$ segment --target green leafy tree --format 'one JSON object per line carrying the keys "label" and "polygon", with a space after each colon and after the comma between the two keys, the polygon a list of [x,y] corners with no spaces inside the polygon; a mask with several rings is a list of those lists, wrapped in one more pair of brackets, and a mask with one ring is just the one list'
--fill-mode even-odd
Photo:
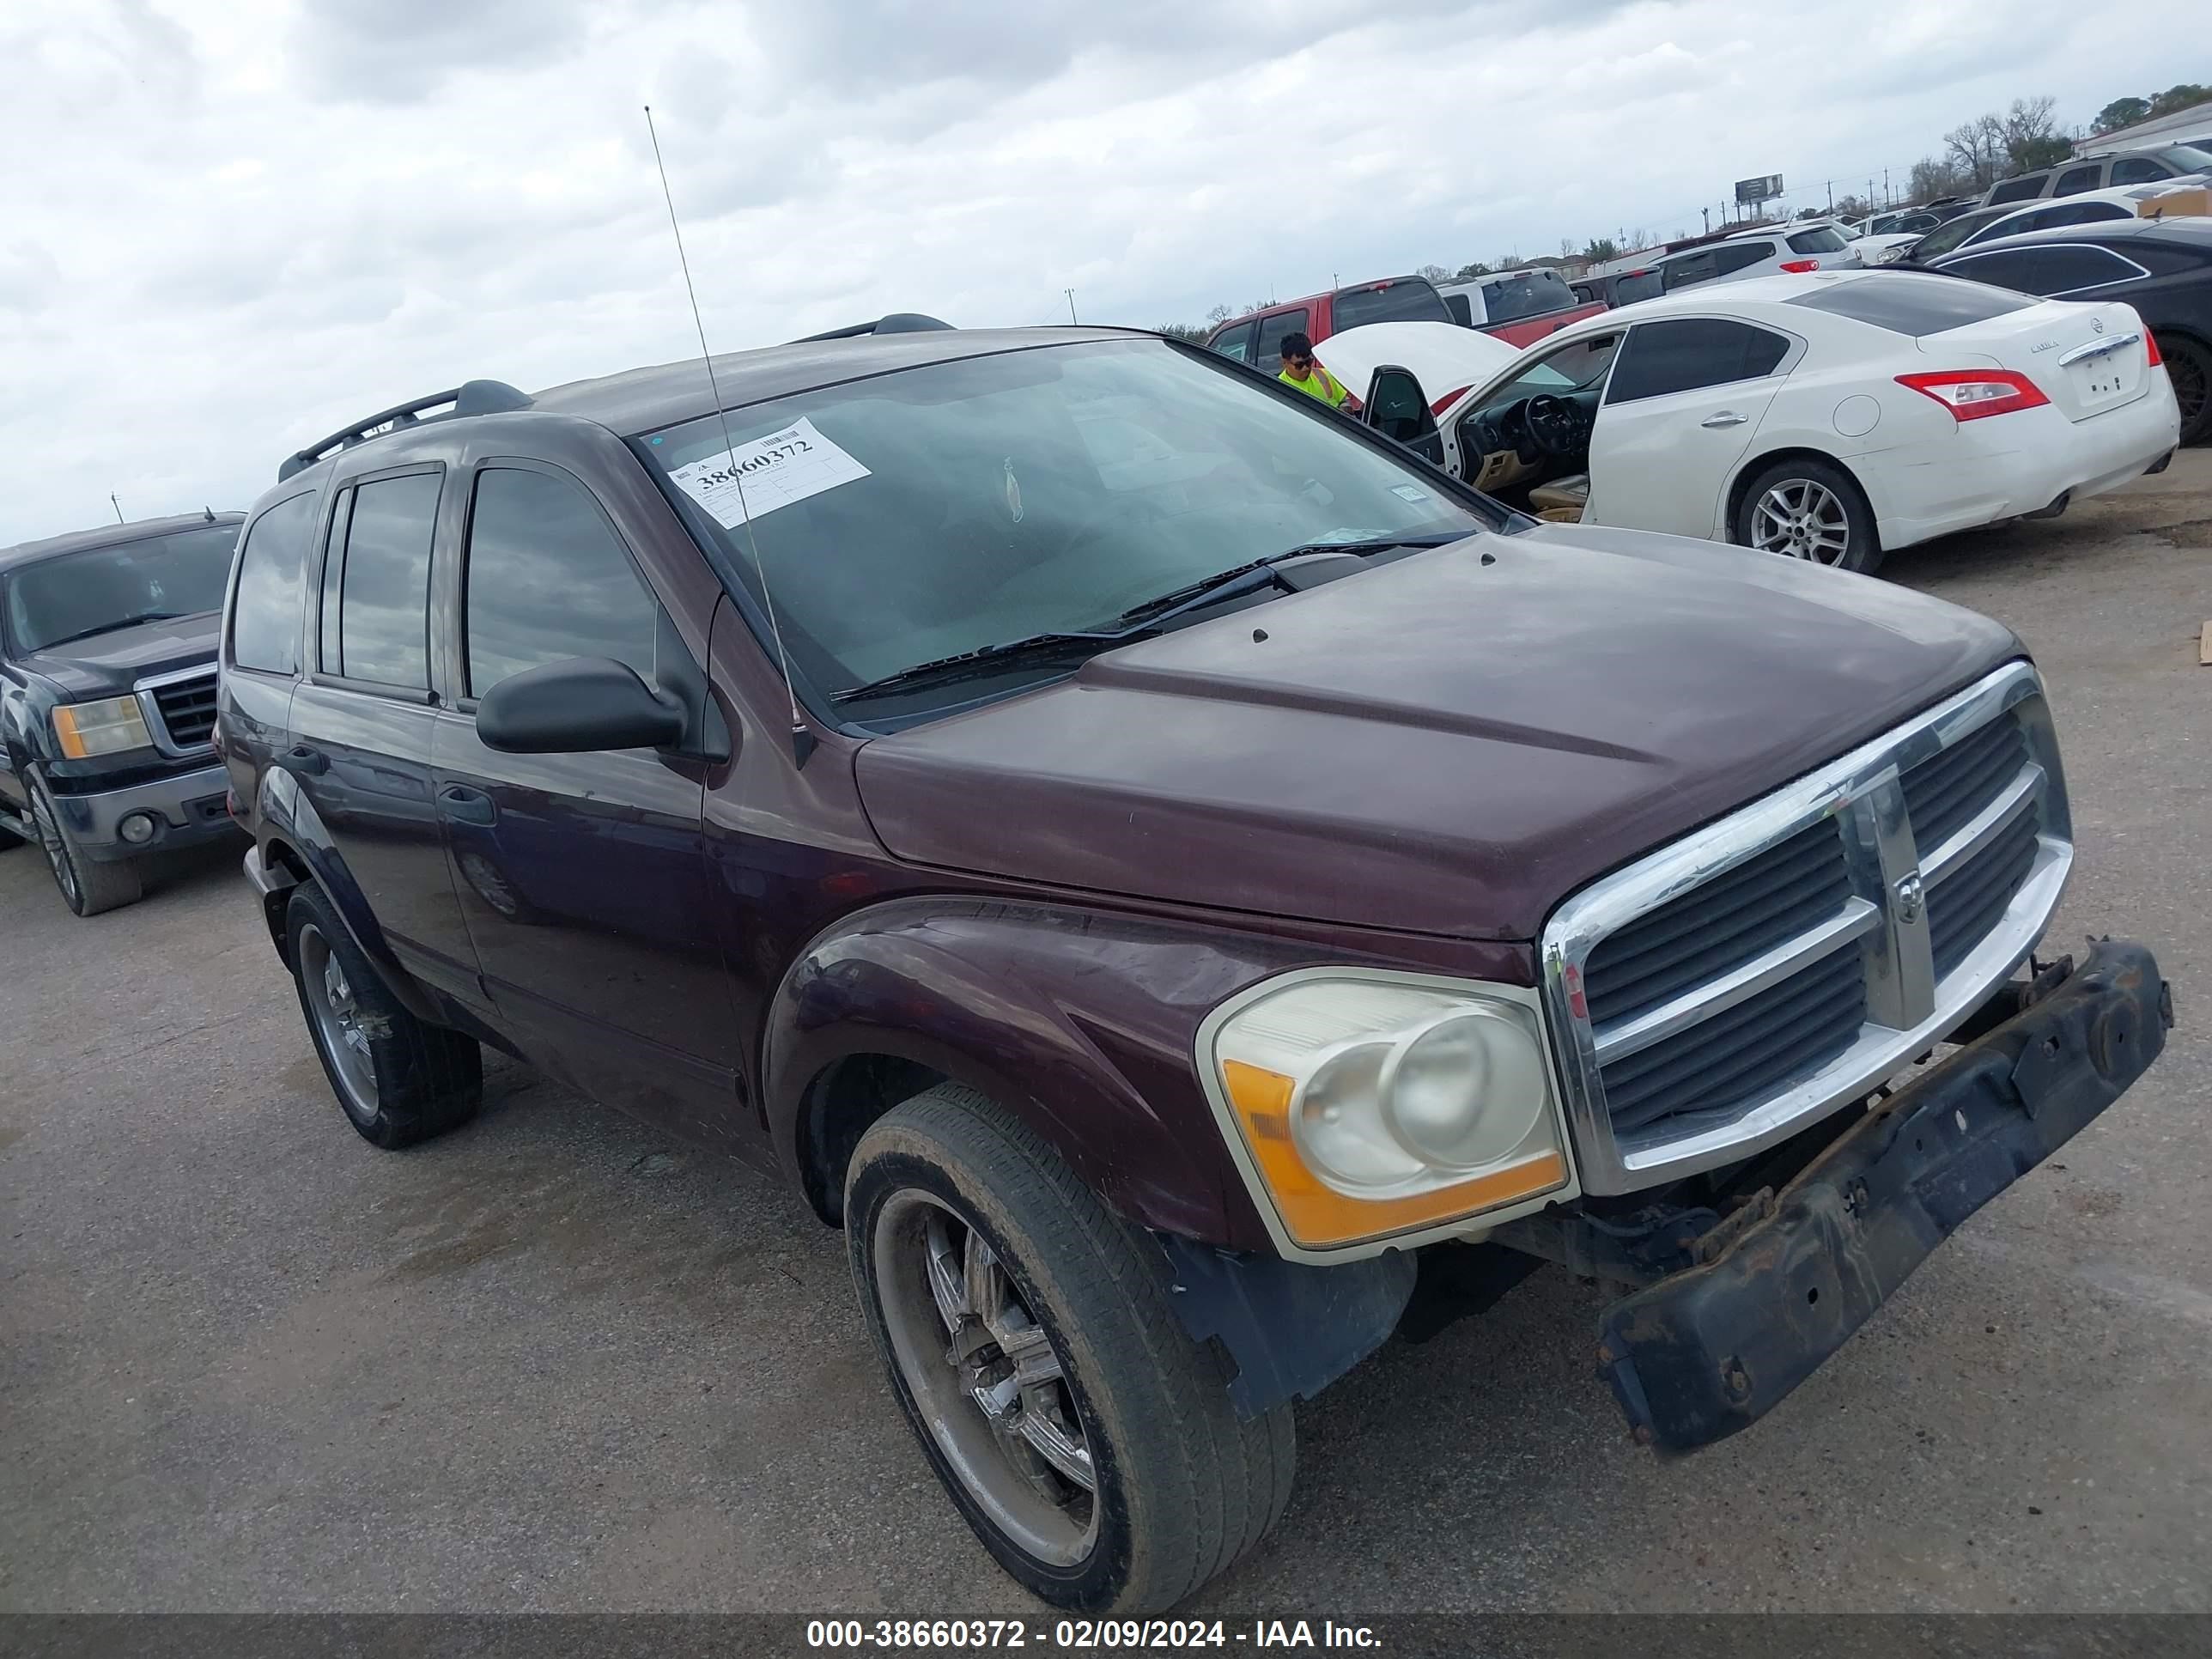
{"label": "green leafy tree", "polygon": [[2101,133],[2135,125],[2150,117],[2152,107],[2150,102],[2140,97],[2125,96],[2112,100],[2099,112],[2092,124],[2093,131]]}
{"label": "green leafy tree", "polygon": [[2198,83],[2179,83],[2156,95],[2150,104],[2149,116],[2153,118],[2177,112],[2199,104],[2212,100],[2212,89]]}
{"label": "green leafy tree", "polygon": [[1619,258],[1622,252],[1620,246],[1613,238],[1601,236],[1592,240],[1582,250],[1582,257],[1593,263],[1601,263]]}
{"label": "green leafy tree", "polygon": [[1464,264],[1455,274],[1455,280],[1466,281],[1492,273],[1492,267],[1486,263],[1477,260]]}

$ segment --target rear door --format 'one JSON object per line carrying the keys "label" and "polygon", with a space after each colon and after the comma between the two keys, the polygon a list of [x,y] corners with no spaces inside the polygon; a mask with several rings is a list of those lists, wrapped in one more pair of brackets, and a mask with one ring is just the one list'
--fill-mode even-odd
{"label": "rear door", "polygon": [[482,1006],[473,952],[453,892],[431,795],[430,749],[436,716],[428,672],[428,598],[435,528],[445,498],[446,467],[433,462],[390,469],[348,479],[335,495],[324,539],[314,670],[292,696],[293,741],[280,757],[319,818],[335,854],[374,918],[384,946],[408,972],[467,1004]]}
{"label": "rear door", "polygon": [[1282,368],[1281,341],[1292,332],[1311,333],[1310,313],[1304,307],[1263,317],[1260,319],[1256,340],[1249,360],[1254,367],[1270,375],[1279,374]]}
{"label": "rear door", "polygon": [[735,1024],[708,887],[702,823],[703,770],[699,760],[647,750],[524,755],[494,751],[477,734],[477,699],[513,673],[579,656],[615,659],[705,716],[704,676],[605,506],[573,473],[541,461],[489,456],[456,483],[470,495],[452,611],[459,618],[448,713],[438,721],[433,767],[434,801],[451,854],[453,882],[499,1023],[531,1054],[596,1097],[710,1142],[727,1133],[737,1084]]}
{"label": "rear door", "polygon": [[1745,452],[1780,386],[1796,342],[1776,331],[1725,318],[1668,318],[1631,326],[1615,361],[1593,429],[1589,453],[1590,493],[1582,522],[1614,525],[1700,538],[1712,537],[1719,524],[1723,484]]}

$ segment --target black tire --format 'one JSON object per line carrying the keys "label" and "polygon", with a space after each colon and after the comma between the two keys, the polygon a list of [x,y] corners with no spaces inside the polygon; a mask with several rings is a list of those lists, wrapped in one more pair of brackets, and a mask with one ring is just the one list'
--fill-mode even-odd
{"label": "black tire", "polygon": [[[1295,1431],[1288,1406],[1241,1422],[1227,1393],[1231,1364],[1215,1346],[1192,1343],[1169,1304],[1161,1265],[1141,1235],[1112,1215],[1047,1144],[977,1091],[946,1084],[906,1102],[872,1124],[858,1145],[846,1181],[845,1212],[849,1252],[860,1305],[902,1410],[954,1504],[986,1548],[1014,1578],[1049,1605],[1075,1612],[1133,1616],[1164,1611],[1230,1567],[1255,1547],[1288,1504],[1295,1471]],[[1019,1487],[1022,1437],[1004,1435],[965,1391],[975,1377],[946,1358],[946,1340],[989,1366],[1006,1364],[1006,1350],[978,1327],[979,1346],[968,1346],[939,1300],[914,1313],[915,1280],[904,1229],[915,1216],[949,1218],[981,1240],[1013,1291],[1012,1316],[1027,1316],[1049,1340],[1050,1388],[1065,1389],[1055,1419],[1079,1437],[1095,1484],[1087,1494],[1066,1479],[1068,1559],[1055,1560],[1025,1546],[956,1464],[956,1454],[980,1468],[969,1440],[1003,1448],[996,1478]],[[933,1416],[917,1401],[915,1376],[938,1410]],[[1024,1390],[1021,1419],[1036,1414]]]}
{"label": "black tire", "polygon": [[[1741,489],[1729,526],[1730,539],[1740,544],[1864,574],[1878,569],[1883,556],[1875,515],[1862,489],[1841,466],[1811,456],[1791,456],[1767,465],[1753,474]],[[1829,523],[1823,508],[1799,520],[1802,528],[1793,530],[1786,515],[1772,515],[1765,510],[1774,499],[1811,502],[1820,491],[1839,509],[1845,541],[1838,555],[1831,557],[1820,544],[1820,532]]]}
{"label": "black tire", "polygon": [[2180,441],[2183,445],[2198,445],[2212,436],[2212,348],[2190,337],[2170,332],[2159,336],[2156,341],[2180,409]]}
{"label": "black tire", "polygon": [[143,883],[138,867],[130,860],[101,861],[85,855],[42,779],[33,772],[27,779],[34,828],[39,836],[58,890],[71,912],[86,918],[134,902],[143,896]]}
{"label": "black tire", "polygon": [[[356,945],[325,895],[309,882],[295,889],[287,910],[288,955],[308,1033],[342,1109],[356,1130],[373,1145],[390,1151],[453,1129],[476,1115],[482,1100],[482,1051],[474,1038],[418,1019],[394,998],[374,968]],[[330,996],[332,963],[352,1018],[319,1008],[319,1000]],[[334,1051],[338,1043],[346,1045],[348,1058]]]}

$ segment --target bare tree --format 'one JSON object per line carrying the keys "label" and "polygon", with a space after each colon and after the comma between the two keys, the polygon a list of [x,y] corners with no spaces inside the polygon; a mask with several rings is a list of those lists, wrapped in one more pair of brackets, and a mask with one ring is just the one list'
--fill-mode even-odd
{"label": "bare tree", "polygon": [[2057,164],[2071,155],[2071,139],[2059,129],[2055,119],[2056,98],[2047,95],[2014,100],[2002,118],[2006,153],[2014,170],[2022,172]]}
{"label": "bare tree", "polygon": [[1417,274],[1433,283],[1441,283],[1451,280],[1451,271],[1440,264],[1428,264],[1419,267]]}
{"label": "bare tree", "polygon": [[1227,320],[1232,314],[1231,308],[1225,303],[1217,305],[1207,313],[1205,320],[1209,325],[1216,325]]}
{"label": "bare tree", "polygon": [[1924,203],[1963,191],[1971,182],[1971,175],[1963,172],[1951,157],[1925,157],[1911,168],[1907,193],[1909,201]]}
{"label": "bare tree", "polygon": [[2007,155],[2005,123],[1996,113],[1988,113],[1964,124],[1944,135],[1948,154],[1960,173],[1968,177],[1978,188],[1985,188],[1994,181]]}

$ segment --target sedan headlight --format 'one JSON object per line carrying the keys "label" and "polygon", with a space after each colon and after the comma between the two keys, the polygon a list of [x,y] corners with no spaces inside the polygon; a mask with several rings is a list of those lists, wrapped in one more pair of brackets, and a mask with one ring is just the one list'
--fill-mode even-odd
{"label": "sedan headlight", "polygon": [[1478,1214],[1565,1187],[1571,1177],[1535,1008],[1505,988],[1417,985],[1346,973],[1297,978],[1238,1006],[1212,1029],[1209,1062],[1246,1155],[1291,1239],[1302,1246],[1328,1248]]}
{"label": "sedan headlight", "polygon": [[153,740],[136,696],[123,697],[58,706],[52,711],[53,729],[62,754],[68,758],[80,759],[153,746]]}

